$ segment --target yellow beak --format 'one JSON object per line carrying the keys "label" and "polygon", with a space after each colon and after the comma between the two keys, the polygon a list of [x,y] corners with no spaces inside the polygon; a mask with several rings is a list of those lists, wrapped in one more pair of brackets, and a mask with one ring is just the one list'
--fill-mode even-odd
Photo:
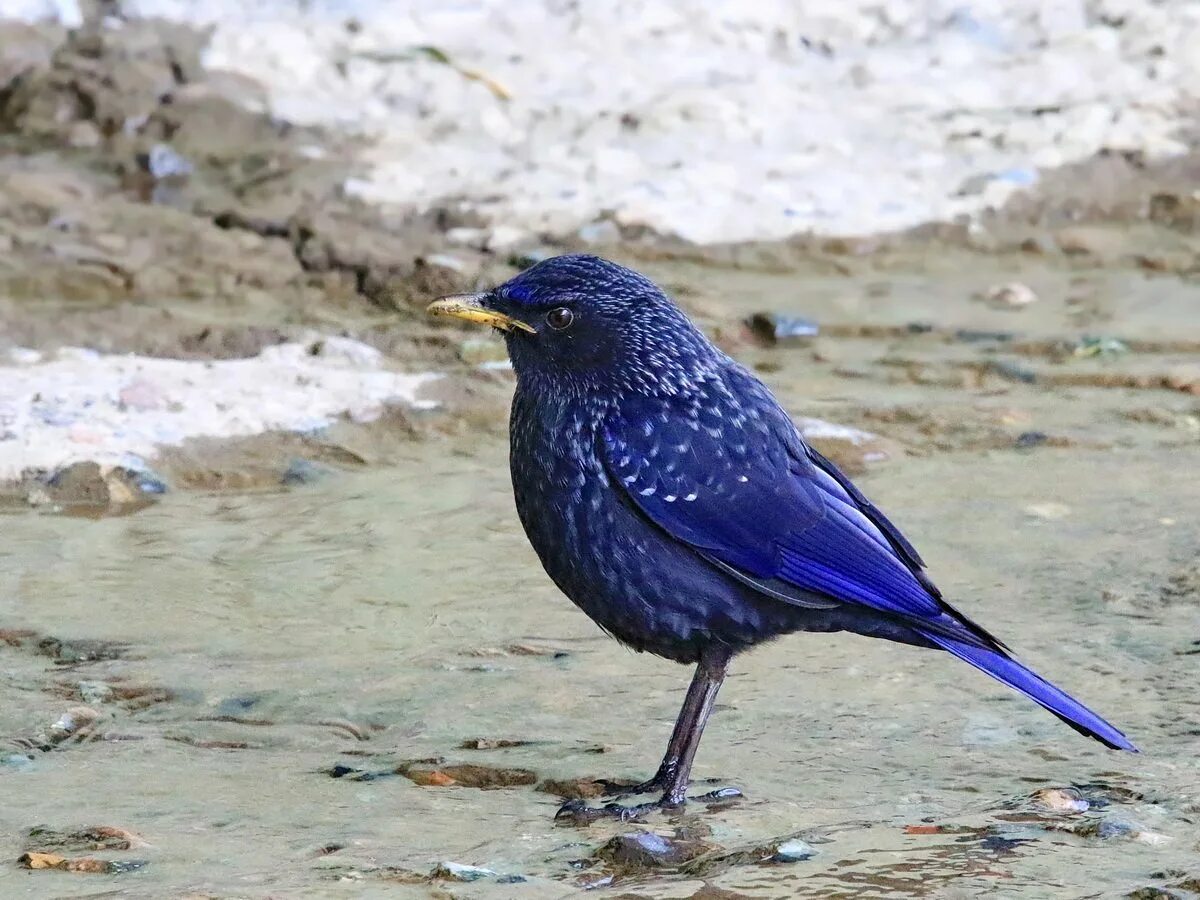
{"label": "yellow beak", "polygon": [[455,318],[474,323],[491,326],[506,331],[517,329],[533,334],[537,333],[535,328],[526,323],[496,311],[485,308],[480,304],[486,293],[452,295],[441,298],[430,304],[426,310],[429,316]]}

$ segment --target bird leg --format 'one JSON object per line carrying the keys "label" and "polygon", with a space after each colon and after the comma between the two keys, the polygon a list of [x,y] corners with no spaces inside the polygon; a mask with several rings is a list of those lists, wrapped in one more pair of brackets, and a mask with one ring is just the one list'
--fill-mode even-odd
{"label": "bird leg", "polygon": [[[726,674],[727,666],[732,654],[726,647],[708,649],[702,654],[673,730],[665,755],[655,776],[647,782],[622,789],[619,796],[626,797],[662,789],[663,795],[657,802],[628,806],[611,803],[599,808],[587,807],[580,801],[571,801],[561,807],[555,818],[585,823],[601,817],[632,818],[657,809],[676,807],[684,804],[692,766],[705,727]],[[701,800],[719,800],[740,795],[734,789],[726,789],[695,798]]]}

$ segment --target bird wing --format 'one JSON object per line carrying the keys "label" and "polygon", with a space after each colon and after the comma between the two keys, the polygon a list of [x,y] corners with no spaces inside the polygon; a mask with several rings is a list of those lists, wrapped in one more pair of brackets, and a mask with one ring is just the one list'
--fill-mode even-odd
{"label": "bird wing", "polygon": [[894,525],[829,461],[806,445],[788,416],[759,381],[743,371],[734,369],[703,385],[696,394],[627,400],[605,424],[602,452],[609,477],[647,518],[676,539],[690,545],[708,561],[744,583],[783,601],[819,608],[851,603],[983,646],[998,647],[996,640],[951,608],[925,574],[920,556]]}
{"label": "bird wing", "polygon": [[605,423],[601,452],[610,481],[620,486],[633,506],[664,532],[695,549],[703,559],[763,594],[810,609],[850,604],[871,610],[1029,697],[1077,730],[1113,748],[1137,751],[1127,737],[1117,728],[1013,658],[992,635],[947,604],[925,574],[920,556],[894,525],[830,462],[806,445],[789,418],[761,383],[743,370],[731,367],[720,379],[703,383],[698,391],[672,397],[628,400]]}

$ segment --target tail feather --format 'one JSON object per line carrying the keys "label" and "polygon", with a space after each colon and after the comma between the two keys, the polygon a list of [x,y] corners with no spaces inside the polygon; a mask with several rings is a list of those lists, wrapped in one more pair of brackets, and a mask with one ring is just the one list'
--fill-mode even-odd
{"label": "tail feather", "polygon": [[1138,752],[1136,748],[1121,731],[1061,690],[1001,651],[954,639],[943,634],[922,631],[923,636],[932,643],[1023,694],[1061,719],[1075,730],[1099,741],[1110,748]]}

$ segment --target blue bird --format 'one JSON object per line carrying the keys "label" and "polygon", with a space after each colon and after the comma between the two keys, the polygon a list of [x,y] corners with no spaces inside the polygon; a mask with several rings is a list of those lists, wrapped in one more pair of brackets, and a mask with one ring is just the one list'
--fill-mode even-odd
{"label": "blue bird", "polygon": [[922,558],[898,529],[827,459],[808,445],[766,386],[713,345],[653,282],[629,269],[591,255],[566,255],[544,260],[492,291],[442,298],[428,311],[501,329],[517,379],[510,420],[510,468],[519,520],[544,567],[557,586],[605,631],[630,647],[697,667],[661,765],[655,776],[628,793],[663,792],[658,803],[590,810],[564,807],[563,814],[627,815],[682,804],[700,737],[733,655],[786,633],[844,631],[947,652],[1027,696],[1081,733],[1115,749],[1137,750],[1121,731],[1013,658],[1000,641],[947,603],[926,573]]}

